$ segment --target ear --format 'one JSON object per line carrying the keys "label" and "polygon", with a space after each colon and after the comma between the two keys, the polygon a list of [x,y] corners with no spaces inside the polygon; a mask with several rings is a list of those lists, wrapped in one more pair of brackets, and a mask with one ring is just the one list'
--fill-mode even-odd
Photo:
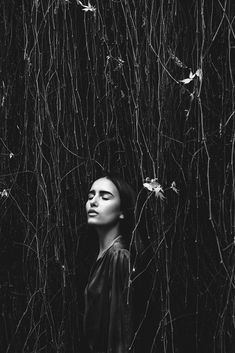
{"label": "ear", "polygon": [[124,215],[121,213],[119,217],[120,219],[124,219]]}

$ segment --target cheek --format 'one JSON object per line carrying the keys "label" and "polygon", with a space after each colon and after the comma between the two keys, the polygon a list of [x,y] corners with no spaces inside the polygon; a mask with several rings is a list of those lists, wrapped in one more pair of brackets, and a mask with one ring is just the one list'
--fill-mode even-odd
{"label": "cheek", "polygon": [[104,215],[105,215],[110,218],[115,218],[119,217],[120,213],[120,208],[119,204],[110,204],[112,205],[107,205],[104,210]]}

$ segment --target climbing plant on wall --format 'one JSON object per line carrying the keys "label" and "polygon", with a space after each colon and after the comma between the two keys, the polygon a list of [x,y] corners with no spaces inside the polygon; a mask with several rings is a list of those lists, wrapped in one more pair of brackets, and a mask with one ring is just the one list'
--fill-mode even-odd
{"label": "climbing plant on wall", "polygon": [[85,352],[82,334],[83,291],[89,266],[90,239],[86,238],[84,206],[89,185],[103,170],[119,172],[134,188],[138,195],[137,229],[141,222],[143,243],[152,249],[144,273],[151,267],[151,282],[144,295],[143,309],[133,339],[133,346],[136,352],[146,349],[150,352],[234,352],[234,333],[234,194],[235,188],[234,151],[235,145],[234,122],[234,59],[235,33],[234,24],[235,8],[232,0],[217,1],[149,0],[86,1],[70,0],[2,0],[0,5],[1,49],[0,107],[1,111],[0,132],[0,190],[1,242],[0,294],[1,317],[0,340],[5,352]]}

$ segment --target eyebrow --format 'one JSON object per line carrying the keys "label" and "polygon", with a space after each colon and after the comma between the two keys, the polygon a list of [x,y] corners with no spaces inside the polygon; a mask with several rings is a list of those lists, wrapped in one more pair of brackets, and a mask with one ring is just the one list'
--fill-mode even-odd
{"label": "eyebrow", "polygon": [[[111,191],[104,190],[100,190],[99,192],[101,195],[105,194],[109,194],[113,196],[114,196],[113,193],[109,192]],[[91,194],[95,194],[95,190],[93,189],[91,189],[88,193],[88,194],[93,193]]]}

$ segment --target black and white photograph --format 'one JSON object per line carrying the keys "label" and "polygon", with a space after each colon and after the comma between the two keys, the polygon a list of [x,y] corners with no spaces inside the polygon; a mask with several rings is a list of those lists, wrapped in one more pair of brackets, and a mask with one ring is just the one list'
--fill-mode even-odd
{"label": "black and white photograph", "polygon": [[235,0],[0,0],[0,353],[235,353]]}

